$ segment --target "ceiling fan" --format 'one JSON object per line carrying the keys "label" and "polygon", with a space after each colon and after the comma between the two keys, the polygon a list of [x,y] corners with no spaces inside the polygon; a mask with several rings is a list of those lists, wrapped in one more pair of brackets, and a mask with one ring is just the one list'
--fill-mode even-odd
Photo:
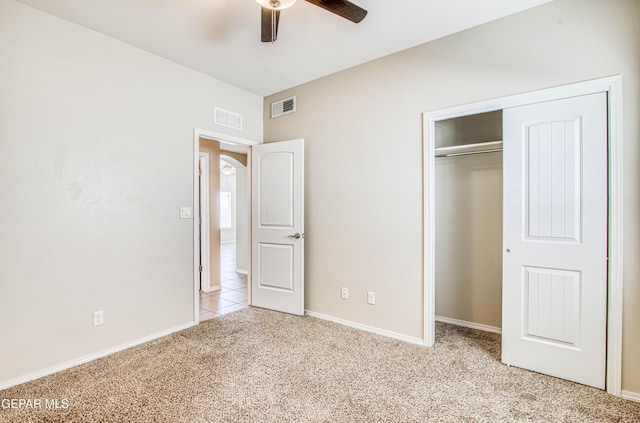
{"label": "ceiling fan", "polygon": [[[262,42],[275,42],[277,38],[277,34],[280,17],[280,11],[293,5],[296,0],[256,0],[257,3],[261,5],[262,9],[261,18],[261,38]],[[361,22],[367,14],[366,10],[346,0],[304,0],[310,3],[320,7],[355,23]]]}

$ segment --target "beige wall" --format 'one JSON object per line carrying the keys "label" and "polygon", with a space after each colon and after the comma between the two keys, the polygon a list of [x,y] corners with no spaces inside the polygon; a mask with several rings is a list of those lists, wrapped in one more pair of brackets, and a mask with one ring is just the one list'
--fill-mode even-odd
{"label": "beige wall", "polygon": [[[640,221],[638,213],[640,194],[640,133],[638,113],[640,102],[640,4],[637,0],[557,0],[551,3],[353,68],[265,98],[265,141],[306,138],[306,307],[313,311],[416,337],[422,337],[422,253],[422,112],[616,74],[623,75],[625,220],[625,286],[623,360],[623,390],[640,392],[640,249]],[[297,95],[297,113],[274,119],[269,118],[269,102],[290,96]],[[378,304],[371,306],[366,304],[366,291],[376,291]],[[351,295],[348,301],[340,299],[340,286],[350,287]]]}
{"label": "beige wall", "polygon": [[[0,0],[0,333],[0,386],[29,375],[194,321],[193,219],[178,219],[180,206],[193,206],[194,156],[194,127],[260,141],[262,137],[262,98],[112,39],[10,0]],[[212,125],[214,106],[244,114],[245,131],[237,131]],[[93,311],[104,310],[104,326],[92,327]]]}
{"label": "beige wall", "polygon": [[223,155],[230,157],[236,160],[246,167],[247,165],[247,154],[239,153],[235,152],[227,151],[223,149],[224,150]]}

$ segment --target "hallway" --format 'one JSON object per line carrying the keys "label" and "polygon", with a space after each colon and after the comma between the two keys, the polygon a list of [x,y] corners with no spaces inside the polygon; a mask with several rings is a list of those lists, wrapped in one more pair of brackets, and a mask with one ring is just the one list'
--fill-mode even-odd
{"label": "hallway", "polygon": [[221,243],[221,289],[218,291],[214,291],[207,293],[200,291],[200,321],[208,320],[240,309],[247,308],[247,298],[248,292],[247,279],[247,275],[235,272],[236,266],[236,243]]}

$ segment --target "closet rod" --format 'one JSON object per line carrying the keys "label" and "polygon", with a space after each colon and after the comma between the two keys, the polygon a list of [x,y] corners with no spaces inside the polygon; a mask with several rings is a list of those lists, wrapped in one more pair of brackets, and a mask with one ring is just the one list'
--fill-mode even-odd
{"label": "closet rod", "polygon": [[478,143],[435,148],[435,157],[450,157],[464,155],[478,154],[496,152],[502,151],[503,141],[492,141],[490,142]]}
{"label": "closet rod", "polygon": [[488,153],[498,152],[502,152],[504,150],[501,148],[496,148],[498,149],[481,150],[464,152],[452,153],[446,153],[434,156],[437,158],[447,157],[451,157],[467,155],[483,154]]}

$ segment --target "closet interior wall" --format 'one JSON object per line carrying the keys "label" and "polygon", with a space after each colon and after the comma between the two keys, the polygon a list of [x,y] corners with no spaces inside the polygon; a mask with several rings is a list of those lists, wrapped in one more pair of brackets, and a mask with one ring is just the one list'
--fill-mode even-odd
{"label": "closet interior wall", "polygon": [[[502,141],[502,110],[440,121],[436,123],[436,155],[435,178],[436,214],[435,220],[436,232],[435,274],[436,278],[436,319],[491,327],[495,329],[501,328],[502,246],[503,223],[502,218],[502,158],[501,145],[496,148],[497,141]],[[440,157],[438,151],[462,146],[487,142],[485,149],[477,145],[471,148],[472,152]]]}

